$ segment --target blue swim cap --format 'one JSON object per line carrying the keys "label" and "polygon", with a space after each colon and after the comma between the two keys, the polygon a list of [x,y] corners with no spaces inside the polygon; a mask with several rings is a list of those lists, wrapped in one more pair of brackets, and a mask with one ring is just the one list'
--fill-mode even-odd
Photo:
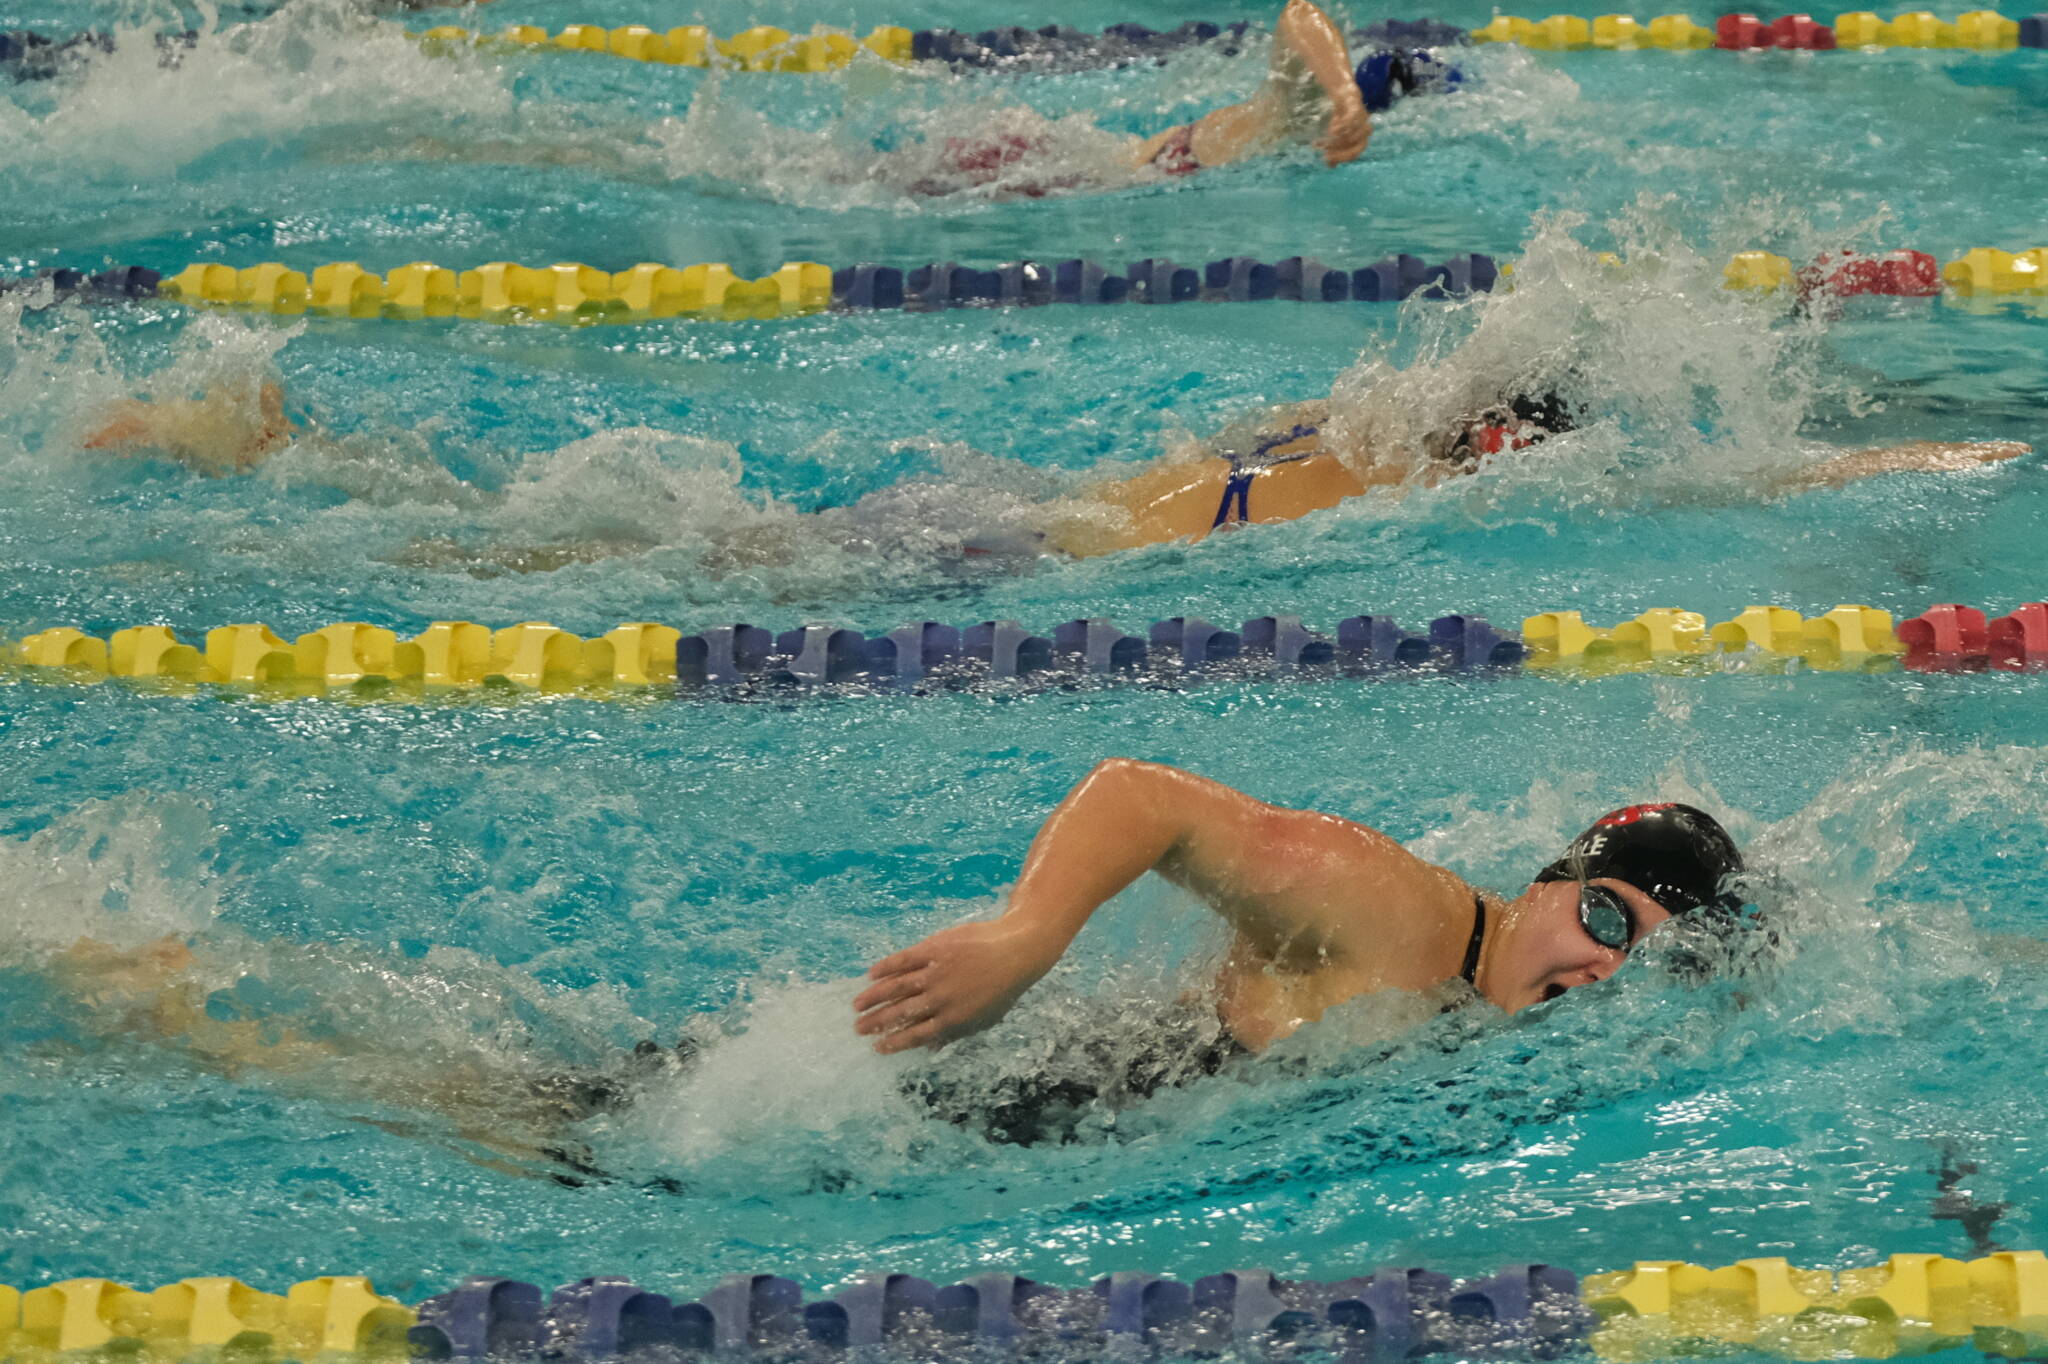
{"label": "blue swim cap", "polygon": [[1358,64],[1354,75],[1365,109],[1371,113],[1380,113],[1389,108],[1400,92],[1397,88],[1396,64],[1400,54],[1388,51],[1370,53]]}
{"label": "blue swim cap", "polygon": [[1449,65],[1422,49],[1401,50],[1384,49],[1370,53],[1359,63],[1354,75],[1365,109],[1372,113],[1384,112],[1400,97],[1414,92],[1446,93],[1462,84],[1463,74],[1459,68]]}

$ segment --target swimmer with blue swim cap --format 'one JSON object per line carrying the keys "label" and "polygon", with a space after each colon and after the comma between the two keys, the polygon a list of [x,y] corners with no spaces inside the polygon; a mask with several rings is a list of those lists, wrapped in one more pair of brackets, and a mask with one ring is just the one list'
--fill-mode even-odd
{"label": "swimmer with blue swim cap", "polygon": [[[1328,167],[1344,165],[1363,153],[1372,131],[1370,113],[1386,111],[1398,97],[1422,89],[1447,90],[1456,84],[1457,74],[1422,51],[1374,53],[1354,68],[1342,34],[1323,11],[1307,0],[1288,0],[1277,21],[1268,75],[1252,97],[1147,138],[1131,138],[1125,165],[1140,176],[1183,177],[1313,140]],[[944,138],[936,163],[903,185],[910,194],[935,198],[964,192],[985,198],[1036,198],[1051,194],[1117,187],[1119,177],[1102,175],[1075,163],[1047,130],[1021,129],[1013,124],[977,136]]]}
{"label": "swimmer with blue swim cap", "polygon": [[1742,854],[1719,821],[1697,807],[1673,803],[1637,804],[1603,815],[1513,899],[1480,890],[1366,825],[1323,813],[1282,808],[1177,768],[1123,759],[1103,761],[1071,792],[1040,829],[1000,917],[941,930],[872,966],[869,985],[854,1001],[856,1030],[884,1053],[945,1044],[993,1024],[1061,957],[1097,907],[1150,871],[1199,897],[1226,922],[1233,939],[1202,1008],[1210,1010],[1206,1031],[1180,1022],[1164,1044],[1197,1058],[1195,1073],[1212,1073],[1236,1057],[1261,1051],[1355,997],[1389,989],[1444,996],[1446,1006],[1473,995],[1511,1013],[1611,977],[1646,938],[1680,915],[1716,930],[1743,923]]}

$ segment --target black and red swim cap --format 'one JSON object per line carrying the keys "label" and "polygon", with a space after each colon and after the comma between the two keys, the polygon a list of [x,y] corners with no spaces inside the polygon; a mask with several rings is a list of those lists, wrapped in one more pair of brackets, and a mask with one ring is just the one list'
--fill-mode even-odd
{"label": "black and red swim cap", "polygon": [[1536,875],[1536,882],[1615,879],[1637,888],[1674,914],[1708,907],[1731,914],[1740,913],[1745,901],[1725,883],[1745,870],[1741,853],[1723,826],[1708,813],[1680,802],[1631,805],[1603,816],[1570,843],[1562,856]]}

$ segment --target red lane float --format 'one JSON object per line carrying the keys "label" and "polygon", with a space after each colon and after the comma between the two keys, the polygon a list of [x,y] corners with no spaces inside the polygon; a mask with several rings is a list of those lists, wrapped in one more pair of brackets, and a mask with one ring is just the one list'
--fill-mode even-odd
{"label": "red lane float", "polygon": [[1768,23],[1751,14],[1731,13],[1722,16],[1716,23],[1716,47],[1723,50],[1781,49],[1786,50],[1834,50],[1837,46],[1834,31],[1830,26],[1816,22],[1807,14],[1788,14]]}
{"label": "red lane float", "polygon": [[1990,668],[2013,671],[2048,670],[2048,603],[2032,602],[2021,606],[2010,613],[1989,622],[1981,610],[1962,604],[1935,605],[1919,616],[1901,623],[1895,633],[1908,650],[1902,664],[1913,671],[1980,671]]}
{"label": "red lane float", "polygon": [[1780,17],[1769,26],[1772,46],[1786,50],[1834,50],[1837,42],[1832,27],[1815,21],[1805,14],[1793,14]]}
{"label": "red lane float", "polygon": [[1938,297],[1942,284],[1939,265],[1929,253],[1904,249],[1874,256],[1851,251],[1825,252],[1798,273],[1801,294],[1825,293],[1841,297],[1855,296]]}
{"label": "red lane float", "polygon": [[2035,602],[2024,605],[2008,615],[1990,622],[1987,628],[1990,662],[1993,668],[2017,671],[2048,670],[2048,603]]}
{"label": "red lane float", "polygon": [[1901,623],[1897,628],[1898,637],[1908,650],[1903,666],[1915,671],[1938,671],[1979,670],[1988,665],[1989,644],[1985,617],[1981,611],[1963,604],[1939,604],[1930,607],[1919,616]]}

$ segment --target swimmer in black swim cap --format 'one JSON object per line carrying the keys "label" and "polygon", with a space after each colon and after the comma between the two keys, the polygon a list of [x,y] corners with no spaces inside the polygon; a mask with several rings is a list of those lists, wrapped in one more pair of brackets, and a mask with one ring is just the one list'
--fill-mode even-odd
{"label": "swimmer in black swim cap", "polygon": [[1627,807],[1608,813],[1572,841],[1562,856],[1537,875],[1536,882],[1620,880],[1643,892],[1674,914],[1705,908],[1735,915],[1742,909],[1743,900],[1728,887],[1728,880],[1745,870],[1740,852],[1721,824],[1705,812],[1683,803],[1655,803]]}
{"label": "swimmer in black swim cap", "polygon": [[1683,803],[1656,803],[1623,807],[1604,816],[1571,842],[1562,856],[1539,873],[1534,883],[1578,882],[1578,918],[1586,937],[1604,947],[1625,953],[1652,924],[1640,924],[1638,902],[1628,890],[1671,917],[1698,912],[1725,923],[1741,915],[1745,901],[1729,884],[1745,870],[1741,853],[1720,823],[1704,811]]}
{"label": "swimmer in black swim cap", "polygon": [[1279,808],[1188,772],[1157,764],[1111,758],[1080,783],[1041,828],[1001,917],[946,928],[875,964],[855,1004],[856,1029],[885,1053],[944,1043],[989,1026],[1056,963],[1099,905],[1151,870],[1209,904],[1233,934],[1205,997],[1219,1057],[1262,1050],[1349,999],[1388,990],[1441,995],[1447,1005],[1477,996],[1510,1013],[1609,978],[1644,937],[1675,916],[1708,914],[1729,921],[1742,907],[1729,882],[1744,862],[1725,830],[1706,812],[1681,804],[1639,804],[1603,816],[1513,898],[1478,889],[1445,867],[1429,864],[1377,830],[1326,813]]}

